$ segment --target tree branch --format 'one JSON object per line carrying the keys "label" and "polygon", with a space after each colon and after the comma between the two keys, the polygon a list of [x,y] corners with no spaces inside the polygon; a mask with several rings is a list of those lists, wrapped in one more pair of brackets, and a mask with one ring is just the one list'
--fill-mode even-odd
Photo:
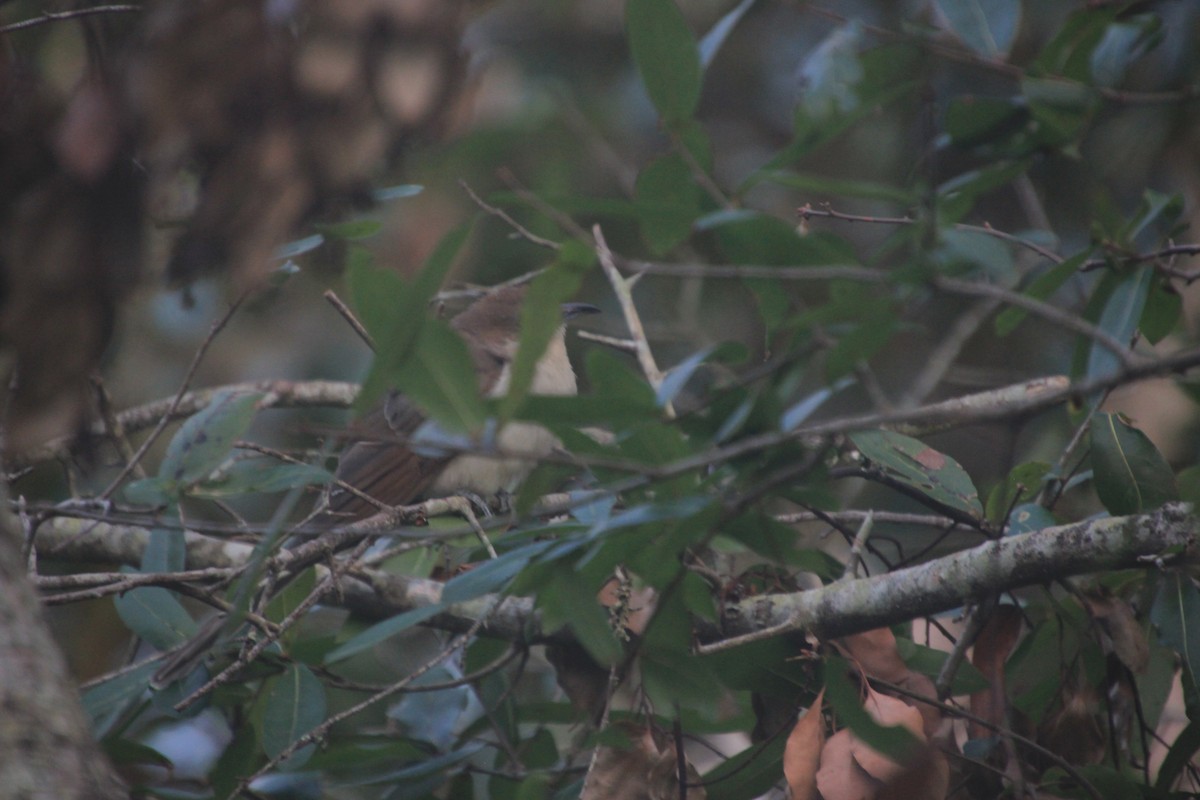
{"label": "tree branch", "polygon": [[[759,596],[725,607],[720,623],[702,625],[698,634],[709,650],[724,649],[793,630],[814,630],[825,636],[840,636],[951,610],[974,598],[1060,578],[1117,569],[1148,568],[1174,548],[1187,563],[1200,563],[1194,544],[1200,523],[1188,505],[1170,504],[1151,514],[1085,521],[993,541],[906,569],[797,593]],[[138,564],[149,537],[147,529],[57,518],[42,524],[37,539],[40,558],[70,561]],[[337,603],[368,619],[379,619],[441,603],[443,583],[355,567],[343,578]],[[468,631],[486,614],[483,632],[490,637],[523,642],[559,641],[566,634],[544,630],[531,598],[486,595],[447,608],[427,621],[430,626],[458,632]],[[251,557],[253,544],[220,541],[190,532],[184,535],[189,570],[241,566]],[[317,565],[319,579],[328,574],[325,566]]]}

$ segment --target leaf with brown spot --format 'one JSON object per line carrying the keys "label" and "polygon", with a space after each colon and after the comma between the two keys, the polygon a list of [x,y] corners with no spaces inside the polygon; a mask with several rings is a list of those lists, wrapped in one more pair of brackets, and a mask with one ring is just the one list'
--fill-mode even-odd
{"label": "leaf with brown spot", "polygon": [[816,796],[816,775],[819,767],[824,738],[824,726],[821,712],[824,693],[823,688],[808,710],[798,721],[790,733],[784,750],[783,765],[791,800],[813,800]]}
{"label": "leaf with brown spot", "polygon": [[927,469],[932,470],[940,470],[946,465],[947,457],[938,451],[928,447],[919,452],[913,457],[915,461]]}

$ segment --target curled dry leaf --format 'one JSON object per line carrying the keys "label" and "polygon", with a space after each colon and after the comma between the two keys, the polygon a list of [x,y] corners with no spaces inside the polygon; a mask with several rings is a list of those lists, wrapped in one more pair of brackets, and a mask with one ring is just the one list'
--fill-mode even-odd
{"label": "curled dry leaf", "polygon": [[946,754],[932,746],[922,752],[921,757],[902,774],[884,787],[878,796],[878,800],[936,800],[946,797],[949,790],[950,778],[950,768]]}
{"label": "curled dry leaf", "polygon": [[1139,622],[1130,604],[1120,597],[1105,594],[1084,597],[1084,603],[1093,617],[1099,624],[1111,642],[1113,651],[1125,666],[1133,672],[1139,674],[1143,673],[1149,665],[1150,650],[1145,630]]}
{"label": "curled dry leaf", "polygon": [[874,800],[883,786],[863,770],[852,756],[853,736],[847,728],[833,735],[825,744],[821,751],[820,766],[816,776],[816,784],[822,800]]}
{"label": "curled dry leaf", "polygon": [[[924,731],[923,718],[918,710],[899,699],[878,693],[869,688],[863,706],[868,713],[879,725],[890,726],[901,725],[909,730],[923,742],[927,741]],[[855,737],[852,741],[851,754],[865,772],[885,784],[894,781],[911,767],[911,763],[900,764],[870,747]]]}
{"label": "curled dry leaf", "polygon": [[784,751],[783,766],[791,800],[813,800],[816,796],[817,785],[816,778],[824,742],[824,726],[821,714],[824,690],[822,690],[807,711],[798,721],[789,735]]}
{"label": "curled dry leaf", "polygon": [[[1007,701],[1004,674],[1004,665],[1019,640],[1022,626],[1022,614],[1016,606],[1006,604],[998,606],[980,632],[975,642],[972,655],[972,663],[991,684],[988,689],[972,694],[970,698],[970,711],[993,726],[1006,727],[1007,711]],[[968,728],[970,738],[977,739],[992,735],[993,728],[971,721]]]}
{"label": "curled dry leaf", "polygon": [[850,659],[855,662],[866,677],[898,684],[908,676],[909,668],[899,654],[895,637],[890,628],[880,628],[844,637],[834,642],[836,648]]}

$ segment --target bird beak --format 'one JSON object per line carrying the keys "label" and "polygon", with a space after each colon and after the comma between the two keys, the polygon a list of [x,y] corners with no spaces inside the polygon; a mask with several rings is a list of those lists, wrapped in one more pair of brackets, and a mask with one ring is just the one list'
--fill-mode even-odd
{"label": "bird beak", "polygon": [[562,317],[564,321],[570,320],[578,316],[586,314],[596,314],[601,313],[601,309],[593,305],[585,303],[565,303],[561,305]]}

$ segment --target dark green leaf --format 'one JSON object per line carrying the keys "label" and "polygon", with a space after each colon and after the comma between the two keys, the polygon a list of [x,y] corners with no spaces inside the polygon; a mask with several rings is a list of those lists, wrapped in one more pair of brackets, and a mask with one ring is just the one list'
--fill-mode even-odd
{"label": "dark green leaf", "polygon": [[1157,344],[1168,335],[1174,331],[1182,315],[1183,306],[1181,297],[1169,281],[1155,278],[1152,283],[1138,326],[1139,331],[1150,344]]}
{"label": "dark green leaf", "polygon": [[906,763],[921,748],[921,743],[913,733],[902,726],[883,726],[876,722],[861,704],[858,689],[847,676],[849,664],[840,657],[827,657],[825,663],[825,696],[838,717],[854,734],[860,741],[898,763]]}
{"label": "dark green leaf", "polygon": [[[1063,261],[1041,274],[1024,292],[1027,296],[1041,300],[1046,300],[1074,275],[1090,255],[1090,251],[1084,251]],[[1005,310],[996,316],[995,329],[997,336],[1003,337],[1012,332],[1029,313],[1024,309],[1013,307]]]}
{"label": "dark green leaf", "polygon": [[664,407],[669,403],[673,402],[678,394],[708,357],[715,348],[708,346],[693,354],[667,371],[656,393],[656,402],[659,407]]}
{"label": "dark green leaf", "polygon": [[[944,651],[924,646],[899,636],[896,640],[898,653],[908,667],[917,672],[933,678],[938,677],[949,655]],[[962,661],[955,672],[951,692],[952,696],[962,696],[987,689],[990,685],[984,675],[969,661]]]}
{"label": "dark green leaf", "polygon": [[455,432],[476,432],[482,429],[487,418],[487,408],[480,394],[476,374],[464,341],[444,321],[426,318],[415,349],[407,360],[395,365],[392,375],[394,385],[439,423]]}
{"label": "dark green leaf", "polygon": [[1096,491],[1105,508],[1114,516],[1141,513],[1155,510],[1167,502],[1179,499],[1173,471],[1151,441],[1119,414],[1098,413],[1092,421],[1092,442],[1091,455]]}
{"label": "dark green leaf", "polygon": [[507,421],[528,393],[534,374],[536,365],[554,334],[563,324],[561,306],[578,292],[584,273],[595,262],[594,250],[571,240],[561,248],[555,263],[536,277],[529,287],[520,318],[520,340],[518,350],[510,369],[510,381],[505,398],[501,401],[499,413],[501,421]]}
{"label": "dark green leaf", "polygon": [[1172,571],[1162,576],[1156,598],[1150,612],[1150,618],[1158,631],[1160,641],[1180,655],[1184,667],[1195,681],[1200,674],[1200,591],[1193,580],[1185,574],[1176,571]]}
{"label": "dark green leaf", "polygon": [[1102,86],[1114,87],[1121,83],[1128,69],[1135,61],[1162,41],[1164,33],[1161,18],[1156,14],[1138,14],[1124,17],[1107,27],[1102,38],[1092,52],[1090,61],[1091,73],[1095,83]]}
{"label": "dark green leaf", "polygon": [[834,30],[812,52],[801,65],[800,73],[803,89],[801,104],[808,114],[817,119],[830,119],[838,115],[854,112],[860,105],[858,87],[864,76],[864,70],[859,58],[861,27],[856,20]]}
{"label": "dark green leaf", "polygon": [[699,55],[702,67],[706,70],[711,64],[717,53],[735,27],[754,4],[757,0],[743,0],[722,16],[702,38],[698,46]]}
{"label": "dark green leaf", "polygon": [[1016,0],[937,0],[936,5],[948,23],[950,28],[968,47],[987,59],[1003,60],[1011,46],[1020,22],[1021,2]]}
{"label": "dark green leaf", "polygon": [[208,405],[185,421],[170,442],[159,470],[159,478],[183,487],[204,478],[228,458],[235,441],[243,436],[253,420],[261,394],[223,390],[215,394]]}
{"label": "dark green leaf", "polygon": [[423,185],[413,184],[401,184],[393,186],[377,189],[372,193],[376,202],[389,202],[399,199],[403,199],[415,196],[421,193],[424,189]]}
{"label": "dark green leaf", "polygon": [[810,174],[803,174],[778,170],[760,171],[753,176],[753,183],[771,183],[804,191],[826,195],[888,201],[906,207],[914,203],[916,199],[913,193],[903,188],[875,182],[840,178]]}
{"label": "dark green leaf", "polygon": [[139,587],[118,596],[114,602],[118,614],[129,629],[136,635],[158,649],[165,651],[188,640],[196,633],[197,627],[195,622],[171,592],[161,587]]}
{"label": "dark green leaf", "polygon": [[865,458],[942,505],[957,509],[977,518],[982,518],[983,511],[976,489],[965,471],[954,459],[933,449],[916,439],[888,431],[864,431],[852,434],[850,438]]}
{"label": "dark green leaf", "polygon": [[382,223],[375,219],[358,219],[343,222],[327,224],[315,224],[314,228],[328,239],[339,239],[347,241],[351,241],[369,238],[378,234],[382,227]]}
{"label": "dark green leaf", "polygon": [[1088,8],[1074,12],[1058,30],[1053,39],[1046,45],[1033,66],[1034,73],[1057,74],[1078,81],[1088,81],[1091,77],[1092,54],[1112,21],[1121,10],[1115,7]]}
{"label": "dark green leaf", "polygon": [[945,123],[946,132],[958,147],[968,147],[984,142],[994,141],[1009,137],[1018,130],[1028,117],[1027,109],[1010,98],[993,98],[968,96],[954,98],[947,109]]}
{"label": "dark green leaf", "polygon": [[[316,568],[310,567],[288,583],[283,589],[272,597],[266,608],[264,616],[273,622],[279,623],[303,603],[316,586]],[[294,633],[294,628],[287,633]]]}
{"label": "dark green leaf", "polygon": [[702,77],[699,55],[695,39],[674,0],[629,0],[626,6],[626,30],[633,57],[651,100],[668,125],[680,124],[692,116],[699,99]]}
{"label": "dark green leaf", "polygon": [[[1130,343],[1142,316],[1150,286],[1154,277],[1153,269],[1141,269],[1126,276],[1110,295],[1098,322],[1097,326],[1122,344]],[[1098,342],[1091,342],[1086,372],[1087,379],[1099,379],[1111,376],[1119,370],[1121,363],[1116,354]]]}
{"label": "dark green leaf", "polygon": [[161,665],[157,660],[136,667],[129,671],[91,687],[83,693],[82,702],[85,710],[96,725],[104,718],[120,711],[129,703],[143,695],[149,687],[151,677]]}
{"label": "dark green leaf", "polygon": [[692,175],[691,169],[679,153],[672,153],[650,163],[639,174],[634,188],[641,232],[652,252],[661,256],[688,238],[691,232],[693,223],[700,214],[702,195]]}
{"label": "dark green leaf", "polygon": [[[263,749],[269,757],[275,758],[291,744],[324,720],[326,704],[324,686],[306,666],[293,664],[286,667],[283,673],[270,679],[265,683],[260,701],[259,725]],[[289,768],[301,767],[311,754],[314,746],[302,748],[286,761]]]}
{"label": "dark green leaf", "polygon": [[1050,470],[1050,465],[1042,462],[1027,462],[1012,469],[1002,482],[995,486],[988,496],[986,506],[986,515],[989,522],[998,523],[1004,520],[1016,505],[1027,502],[1040,491],[1045,477]]}
{"label": "dark green leaf", "polygon": [[1073,143],[1081,135],[1098,105],[1098,97],[1094,89],[1082,84],[1053,79],[1027,78],[1022,81],[1022,89],[1029,106],[1030,113],[1039,127],[1040,134],[1050,146],[1061,147]]}
{"label": "dark green leaf", "polygon": [[269,457],[238,459],[216,471],[209,479],[199,482],[188,494],[205,497],[222,497],[248,494],[286,491],[297,487],[325,485],[333,481],[333,475],[323,468],[314,465],[285,463]]}
{"label": "dark green leaf", "polygon": [[168,505],[179,496],[179,488],[174,482],[158,477],[151,477],[130,482],[122,489],[122,495],[126,501],[133,504],[156,507],[164,507]]}
{"label": "dark green leaf", "polygon": [[1004,531],[1005,535],[1013,536],[1036,531],[1055,526],[1058,522],[1050,511],[1044,507],[1034,503],[1026,503],[1014,507],[1008,516],[1007,525]]}
{"label": "dark green leaf", "polygon": [[155,528],[151,530],[147,545],[143,553],[141,565],[141,572],[171,572],[185,569],[187,555],[184,535],[181,531]]}
{"label": "dark green leaf", "polygon": [[783,752],[787,741],[787,736],[776,736],[762,744],[755,744],[721,762],[702,777],[707,791],[707,800],[744,800],[766,794],[774,786],[779,783],[782,767]]}
{"label": "dark green leaf", "polygon": [[[348,276],[353,300],[361,321],[373,337],[377,349],[374,361],[355,404],[360,413],[367,408],[389,387],[396,383],[397,373],[410,362],[429,320],[427,310],[429,301],[438,290],[470,232],[470,226],[459,226],[445,235],[414,281],[405,282],[393,271],[374,267],[366,258],[352,257]],[[478,389],[472,385],[472,394]]]}
{"label": "dark green leaf", "polygon": [[502,554],[456,576],[446,583],[442,593],[441,602],[446,605],[463,602],[487,593],[500,590],[533,559],[545,552],[558,542],[547,540],[532,543]]}
{"label": "dark green leaf", "polygon": [[374,647],[381,642],[430,618],[445,610],[445,604],[439,603],[410,610],[374,624],[360,632],[326,654],[323,662],[327,665],[331,665]]}

